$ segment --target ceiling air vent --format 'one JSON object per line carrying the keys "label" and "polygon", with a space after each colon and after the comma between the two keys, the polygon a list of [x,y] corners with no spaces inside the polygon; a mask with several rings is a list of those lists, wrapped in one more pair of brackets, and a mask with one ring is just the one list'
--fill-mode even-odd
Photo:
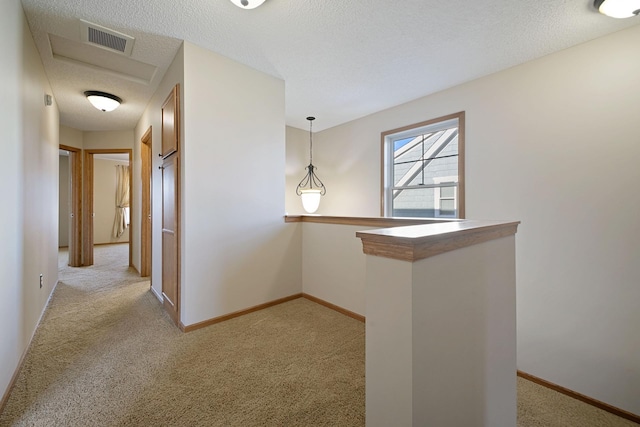
{"label": "ceiling air vent", "polygon": [[104,27],[80,19],[81,23],[81,40],[86,43],[98,46],[112,51],[121,53],[130,56],[133,48],[134,38],[132,37]]}

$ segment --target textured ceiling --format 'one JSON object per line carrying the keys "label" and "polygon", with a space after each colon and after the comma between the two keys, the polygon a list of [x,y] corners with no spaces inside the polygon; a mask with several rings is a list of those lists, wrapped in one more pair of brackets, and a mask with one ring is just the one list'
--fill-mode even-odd
{"label": "textured ceiling", "polygon": [[[132,129],[183,40],[201,46],[284,80],[286,88],[286,123],[307,130],[306,116],[315,115],[314,130],[322,130],[462,83],[640,23],[640,18],[618,20],[597,14],[590,0],[399,0],[268,0],[255,10],[242,10],[227,0],[156,0],[152,2],[138,0],[21,0],[61,112],[61,123],[83,130]],[[146,83],[74,61],[58,60],[52,55],[49,35],[79,42],[80,18],[136,38],[131,59],[157,68],[150,82]],[[111,92],[125,99],[123,105],[111,114],[93,110],[81,93],[89,89]]]}

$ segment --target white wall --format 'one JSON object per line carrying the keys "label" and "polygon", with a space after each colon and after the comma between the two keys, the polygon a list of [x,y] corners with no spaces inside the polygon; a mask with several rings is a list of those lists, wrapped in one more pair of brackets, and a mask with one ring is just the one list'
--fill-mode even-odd
{"label": "white wall", "polygon": [[121,243],[129,241],[129,233],[130,227],[126,228],[122,236],[118,237],[114,237],[113,232],[116,208],[116,165],[128,166],[130,162],[123,162],[106,159],[94,158],[94,244]]}
{"label": "white wall", "polygon": [[[49,296],[57,281],[58,211],[58,109],[56,103],[49,107],[44,106],[44,95],[52,92],[19,2],[4,2],[0,19],[0,54],[3,59],[0,75],[2,93],[0,107],[0,136],[4,163],[0,175],[4,202],[8,209],[3,209],[3,225],[0,236],[3,248],[0,264],[1,286],[3,297],[0,301],[0,321],[4,325],[0,333],[0,390],[5,391],[31,338]],[[39,274],[44,274],[44,286],[39,288]]]}
{"label": "white wall", "polygon": [[[638,131],[640,56],[633,53],[640,42],[640,26],[628,29],[450,89],[316,134],[314,138],[314,164],[326,172],[321,176],[328,188],[318,213],[329,215],[377,216],[380,212],[380,132],[462,110],[466,111],[466,203],[468,219],[521,219],[517,240],[518,369],[631,412],[640,414],[640,337],[639,333],[640,265],[636,261],[640,240],[640,194],[636,187],[640,179]],[[287,195],[296,189],[288,186]]]}
{"label": "white wall", "polygon": [[284,223],[285,153],[284,82],[189,43],[184,42],[184,135],[182,155],[182,291],[182,322],[187,325],[301,292],[300,236],[295,232],[300,228]]}
{"label": "white wall", "polygon": [[[143,136],[150,126],[152,127],[152,262],[151,282],[153,291],[160,298],[162,291],[162,247],[161,243],[162,235],[162,197],[161,172],[158,168],[163,164],[158,155],[161,150],[161,108],[172,88],[177,84],[181,85],[180,98],[180,105],[182,110],[184,102],[184,97],[182,89],[184,85],[184,52],[182,46],[178,51],[172,63],[167,70],[162,80],[138,122],[134,131],[133,156],[133,196],[136,201],[141,201],[141,165],[140,142]],[[141,203],[136,203],[131,212],[131,221],[134,227],[130,242],[132,246],[132,261],[136,269],[140,272],[140,233]],[[184,130],[181,126],[181,141],[184,140]]]}

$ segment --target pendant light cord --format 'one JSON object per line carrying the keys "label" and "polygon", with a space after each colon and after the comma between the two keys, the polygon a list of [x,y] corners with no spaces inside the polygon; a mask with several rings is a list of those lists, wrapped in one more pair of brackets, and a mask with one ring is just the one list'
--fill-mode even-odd
{"label": "pendant light cord", "polygon": [[312,125],[314,118],[308,117],[307,119],[309,120],[310,126],[310,164],[312,164]]}

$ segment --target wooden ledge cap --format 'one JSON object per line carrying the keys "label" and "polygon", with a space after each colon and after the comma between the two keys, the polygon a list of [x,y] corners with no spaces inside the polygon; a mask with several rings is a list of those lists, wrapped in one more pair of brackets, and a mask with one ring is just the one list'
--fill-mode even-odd
{"label": "wooden ledge cap", "polygon": [[390,258],[412,262],[446,252],[516,234],[519,222],[468,220],[463,220],[458,222],[454,222],[419,225],[357,232],[356,236],[362,240],[364,254]]}
{"label": "wooden ledge cap", "polygon": [[315,223],[345,225],[352,225],[357,226],[382,228],[426,224],[453,222],[457,222],[462,220],[456,219],[426,218],[383,217],[357,217],[335,216],[311,215],[285,215],[284,219],[286,223],[300,222]]}

